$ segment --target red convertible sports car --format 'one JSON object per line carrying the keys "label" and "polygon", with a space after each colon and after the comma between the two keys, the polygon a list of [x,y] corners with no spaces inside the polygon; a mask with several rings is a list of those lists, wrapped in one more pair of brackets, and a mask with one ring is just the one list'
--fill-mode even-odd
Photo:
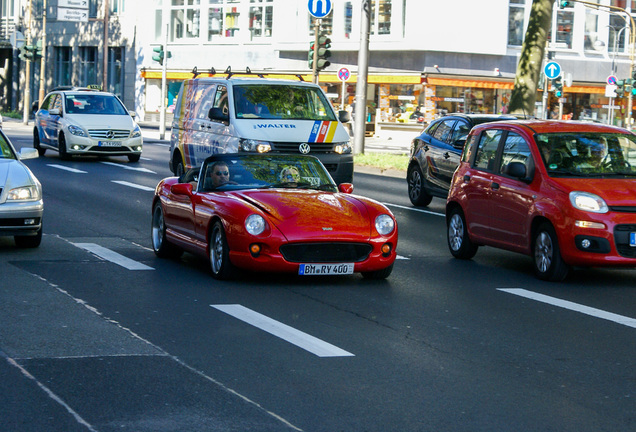
{"label": "red convertible sports car", "polygon": [[164,179],[157,185],[152,206],[152,242],[155,253],[160,257],[178,257],[184,251],[208,257],[214,278],[230,279],[238,268],[257,271],[294,273],[300,275],[339,275],[360,272],[366,278],[383,279],[389,276],[396,258],[397,226],[394,216],[386,207],[375,201],[352,194],[353,184],[336,185],[321,162],[313,156],[276,154],[222,154],[209,157],[200,168],[190,170],[181,176]]}

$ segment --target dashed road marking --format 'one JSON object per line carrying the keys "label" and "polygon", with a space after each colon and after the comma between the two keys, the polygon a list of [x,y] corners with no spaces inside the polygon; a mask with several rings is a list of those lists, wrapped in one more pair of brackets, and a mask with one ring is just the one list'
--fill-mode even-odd
{"label": "dashed road marking", "polygon": [[157,174],[157,173],[151,170],[145,168],[129,166],[124,164],[111,162],[107,162],[103,161],[102,164],[119,167],[127,170],[131,170],[141,172],[149,173],[153,174]]}
{"label": "dashed road marking", "polygon": [[355,355],[326,342],[270,318],[238,304],[228,304],[224,305],[209,305],[212,307],[273,335],[314,354],[319,357],[336,357],[353,356]]}
{"label": "dashed road marking", "polygon": [[121,185],[130,187],[143,190],[146,191],[152,191],[156,190],[153,188],[125,181],[112,180],[113,183],[116,183]]}
{"label": "dashed road marking", "polygon": [[88,172],[80,170],[68,167],[62,165],[54,164],[47,164],[47,166],[63,170],[71,172],[76,173],[86,174]]}
{"label": "dashed road marking", "polygon": [[522,289],[506,289],[500,288],[498,290],[555,306],[578,312],[598,318],[608,320],[623,325],[634,328],[636,328],[636,319],[631,318],[594,308],[582,305],[572,302],[552,297],[537,293]]}
{"label": "dashed road marking", "polygon": [[387,206],[399,208],[423,213],[430,214],[432,215],[445,217],[445,213],[441,213],[435,212],[428,210],[419,209],[417,208],[404,206],[390,203],[382,203]]}
{"label": "dashed road marking", "polygon": [[103,259],[123,267],[129,270],[154,270],[154,268],[150,267],[126,257],[106,248],[93,243],[71,243],[78,248],[84,249]]}

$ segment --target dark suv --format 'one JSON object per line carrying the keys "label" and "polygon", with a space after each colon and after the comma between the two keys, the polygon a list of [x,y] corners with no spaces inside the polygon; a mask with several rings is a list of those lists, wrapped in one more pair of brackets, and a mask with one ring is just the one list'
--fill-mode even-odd
{"label": "dark suv", "polygon": [[446,199],[448,193],[453,174],[459,164],[462,151],[468,135],[474,125],[501,120],[512,120],[517,118],[512,116],[489,114],[456,114],[445,116],[435,120],[417,137],[412,140],[409,165],[407,172],[408,191],[410,200],[415,206],[427,206],[434,196]]}

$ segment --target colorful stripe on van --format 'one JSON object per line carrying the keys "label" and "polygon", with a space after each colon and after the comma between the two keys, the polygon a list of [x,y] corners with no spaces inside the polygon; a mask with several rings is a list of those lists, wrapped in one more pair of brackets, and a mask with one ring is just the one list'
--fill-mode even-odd
{"label": "colorful stripe on van", "polygon": [[309,137],[308,142],[332,142],[339,122],[325,121],[315,121],[313,126]]}

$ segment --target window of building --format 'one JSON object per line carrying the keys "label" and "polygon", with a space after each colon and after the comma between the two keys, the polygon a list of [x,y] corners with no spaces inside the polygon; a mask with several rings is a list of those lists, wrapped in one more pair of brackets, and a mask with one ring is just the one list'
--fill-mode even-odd
{"label": "window of building", "polygon": [[371,34],[384,35],[391,34],[391,17],[392,7],[391,0],[373,0],[371,18]]}
{"label": "window of building", "polygon": [[272,37],[273,13],[273,0],[250,0],[249,27],[251,35],[251,39],[263,37]]}
{"label": "window of building", "polygon": [[556,28],[554,40],[557,48],[565,48],[572,49],[572,35],[574,16],[574,12],[571,6],[566,9],[557,11],[556,22]]}
{"label": "window of building", "polygon": [[72,51],[71,47],[54,47],[54,74],[56,86],[72,85]]}
{"label": "window of building", "polygon": [[125,0],[109,0],[110,8],[110,14],[117,15],[121,14],[125,12]]}
{"label": "window of building", "polygon": [[208,13],[208,42],[220,37],[233,37],[237,35],[239,30],[239,18],[240,14],[239,9],[240,0],[209,0],[210,7]]}
{"label": "window of building", "polygon": [[93,84],[97,84],[97,47],[79,47],[79,86],[87,86]]}
{"label": "window of building", "polygon": [[170,40],[173,41],[198,38],[200,27],[200,0],[171,0],[170,23],[171,32],[170,35]]}
{"label": "window of building", "polygon": [[[333,35],[333,12],[326,17],[321,20],[321,29],[323,34]],[[314,31],[316,20],[313,16],[309,15],[309,23],[310,35],[314,36]]]}
{"label": "window of building", "polygon": [[89,18],[97,18],[98,12],[98,4],[99,0],[89,0],[88,5]]}
{"label": "window of building", "polygon": [[611,14],[609,18],[608,33],[608,52],[615,53],[621,53],[625,52],[625,43],[626,35],[629,30],[625,19],[621,16]]}
{"label": "window of building", "polygon": [[123,99],[123,92],[124,78],[123,73],[124,67],[123,63],[124,53],[124,47],[108,47],[108,80],[107,89],[122,99]]}
{"label": "window of building", "polygon": [[604,43],[599,39],[598,28],[598,12],[593,10],[586,9],[585,20],[584,48],[586,50],[600,50],[604,48]]}
{"label": "window of building", "polygon": [[351,1],[346,1],[344,4],[344,35],[346,39],[351,39],[352,27],[353,6]]}
{"label": "window of building", "polygon": [[510,0],[509,8],[508,31],[508,45],[513,46],[521,46],[523,42],[524,30],[525,0]]}

